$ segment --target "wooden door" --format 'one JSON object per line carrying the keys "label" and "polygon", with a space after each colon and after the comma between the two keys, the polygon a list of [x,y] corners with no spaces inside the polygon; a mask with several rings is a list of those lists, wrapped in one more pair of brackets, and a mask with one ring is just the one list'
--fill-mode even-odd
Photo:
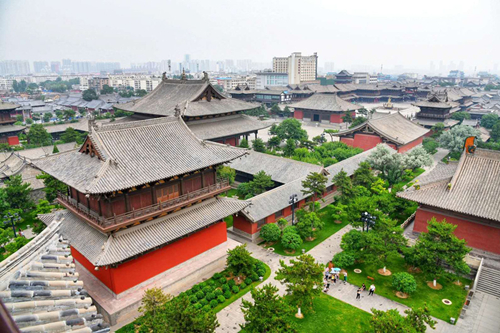
{"label": "wooden door", "polygon": [[179,197],[179,185],[178,183],[167,186],[165,186],[156,190],[157,202],[163,202]]}

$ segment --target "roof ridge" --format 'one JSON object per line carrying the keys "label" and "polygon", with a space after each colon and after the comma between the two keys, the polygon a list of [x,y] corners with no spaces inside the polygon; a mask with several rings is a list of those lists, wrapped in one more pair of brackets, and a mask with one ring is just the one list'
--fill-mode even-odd
{"label": "roof ridge", "polygon": [[174,122],[176,118],[172,116],[168,116],[164,117],[160,117],[141,120],[112,124],[110,123],[103,124],[95,128],[95,132],[104,132],[115,131],[146,126],[152,125],[156,125],[159,123],[165,123]]}

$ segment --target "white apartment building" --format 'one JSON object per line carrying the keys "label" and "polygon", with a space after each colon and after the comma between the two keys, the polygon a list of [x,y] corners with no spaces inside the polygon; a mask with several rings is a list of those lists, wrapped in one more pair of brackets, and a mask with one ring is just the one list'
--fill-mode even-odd
{"label": "white apartment building", "polygon": [[316,52],[310,56],[302,56],[300,52],[293,52],[290,56],[286,57],[273,57],[273,72],[280,73],[288,73],[288,84],[298,84],[305,82],[313,81],[317,80],[317,64],[318,57]]}
{"label": "white apartment building", "polygon": [[115,88],[120,89],[124,89],[127,87],[132,87],[136,90],[142,89],[148,92],[152,91],[158,86],[162,79],[159,77],[151,75],[109,75],[109,86]]}
{"label": "white apartment building", "polygon": [[225,91],[234,90],[238,85],[241,86],[245,86],[247,85],[251,90],[255,89],[256,85],[256,78],[254,77],[248,77],[242,76],[244,77],[221,77],[215,78],[216,84],[222,86]]}
{"label": "white apartment building", "polygon": [[352,76],[352,83],[355,84],[368,84],[370,83],[370,79],[371,77],[369,73],[365,72],[354,72],[354,74]]}
{"label": "white apartment building", "polygon": [[13,83],[14,79],[10,78],[0,78],[0,91],[9,91],[13,89]]}
{"label": "white apartment building", "polygon": [[258,72],[260,73],[256,73],[256,79],[255,88],[258,89],[263,89],[267,86],[286,86],[288,83],[288,74],[286,73],[264,72]]}

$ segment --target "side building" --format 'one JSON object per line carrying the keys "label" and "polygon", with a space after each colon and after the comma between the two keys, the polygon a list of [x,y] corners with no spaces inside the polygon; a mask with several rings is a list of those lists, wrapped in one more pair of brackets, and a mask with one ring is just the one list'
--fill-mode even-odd
{"label": "side building", "polygon": [[32,161],[34,166],[68,185],[68,193],[59,195],[58,202],[66,208],[60,233],[70,241],[72,254],[82,275],[89,281],[88,290],[99,306],[107,321],[113,324],[138,307],[143,290],[154,285],[173,293],[188,283],[197,281],[223,268],[227,249],[234,245],[234,241],[228,240],[224,218],[237,213],[249,205],[246,201],[216,197],[230,188],[229,184],[216,178],[216,167],[246,154],[246,150],[198,139],[180,117],[164,117],[154,119],[98,126],[90,124],[88,137],[80,149]]}
{"label": "side building", "polygon": [[306,121],[312,121],[326,123],[343,123],[344,121],[342,117],[349,113],[354,119],[355,111],[363,107],[362,106],[351,103],[341,98],[336,94],[329,94],[317,93],[306,99],[290,105],[294,110],[294,118]]}
{"label": "side building", "polygon": [[18,126],[13,124],[16,123],[16,118],[11,116],[15,113],[15,109],[20,107],[20,105],[11,103],[7,103],[2,101],[0,104],[0,144],[7,144],[10,146],[15,145],[19,145],[19,140],[18,135],[23,129],[24,131],[25,126]]}

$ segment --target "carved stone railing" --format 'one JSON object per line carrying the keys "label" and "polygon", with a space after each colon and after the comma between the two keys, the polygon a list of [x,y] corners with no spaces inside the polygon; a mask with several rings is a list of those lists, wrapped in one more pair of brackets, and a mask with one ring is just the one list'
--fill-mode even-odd
{"label": "carved stone railing", "polygon": [[127,212],[122,214],[107,218],[98,215],[98,213],[91,210],[85,205],[66,195],[60,193],[58,198],[60,203],[69,209],[75,212],[88,221],[104,230],[119,224],[122,225],[135,221],[156,216],[161,214],[184,206],[215,193],[217,194],[230,189],[228,180],[222,180],[213,184],[195,191],[184,194],[178,197],[138,209]]}

